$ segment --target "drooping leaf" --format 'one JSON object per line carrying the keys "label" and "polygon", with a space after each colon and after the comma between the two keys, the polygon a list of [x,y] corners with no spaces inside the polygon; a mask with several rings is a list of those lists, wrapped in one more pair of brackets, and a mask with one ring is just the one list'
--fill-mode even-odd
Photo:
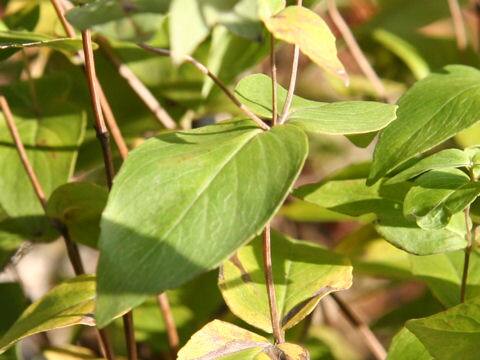
{"label": "drooping leaf", "polygon": [[93,247],[97,246],[98,239],[100,231],[100,222],[101,214],[106,204],[108,195],[107,189],[91,183],[82,182],[65,184],[59,187],[55,190],[48,201],[47,210],[47,216],[60,221],[65,224],[73,241]]}
{"label": "drooping leaf", "polygon": [[458,149],[446,149],[420,160],[416,163],[390,178],[385,181],[386,184],[392,184],[406,181],[430,170],[433,170],[449,168],[456,168],[469,166],[471,162],[470,158],[466,152]]}
{"label": "drooping leaf", "polygon": [[[350,101],[330,103],[325,103],[308,100],[295,95],[287,121],[300,127],[307,132],[329,134],[355,134],[368,133],[380,130],[396,119],[396,106],[377,102],[365,101]],[[260,116],[271,118],[272,89],[271,80],[267,75],[255,74],[246,77],[240,81],[235,90],[240,100]],[[286,100],[287,91],[277,84],[278,98],[278,104],[282,104]]]}
{"label": "drooping leaf", "polygon": [[276,126],[266,133],[249,121],[234,121],[192,130],[166,134],[149,140],[132,152],[117,176],[102,218],[100,244],[101,253],[98,270],[98,288],[97,321],[103,327],[117,314],[141,303],[146,296],[179,286],[199,274],[215,267],[242,245],[260,232],[266,223],[278,209],[289,192],[303,165],[307,152],[306,134],[293,125]]}
{"label": "drooping leaf", "polygon": [[393,339],[388,352],[387,360],[433,360],[433,358],[414,334],[410,332],[407,328],[403,328]]}
{"label": "drooping leaf", "polygon": [[263,20],[268,30],[278,39],[298,46],[300,50],[319,66],[328,72],[340,78],[348,85],[348,76],[343,65],[337,57],[337,51],[335,43],[335,38],[328,26],[319,15],[310,10],[300,6],[289,6],[284,9],[272,17]]}
{"label": "drooping leaf", "polygon": [[270,343],[267,339],[252,332],[243,329],[239,327],[219,320],[214,320],[205,326],[192,336],[189,342],[179,351],[177,359],[182,360],[208,359],[213,360],[219,359],[226,360],[258,360],[276,358],[284,358],[294,360],[301,360],[309,358],[307,351],[298,345],[286,343],[276,346]]}
{"label": "drooping leaf", "polygon": [[[324,296],[331,292],[347,289],[352,285],[352,267],[347,259],[339,255],[315,245],[290,239],[273,231],[272,236],[272,268],[277,300],[277,308],[283,330],[293,327],[310,313]],[[225,301],[233,313],[251,325],[268,332],[272,332],[268,300],[263,270],[262,251],[262,238],[258,237],[254,241],[238,250],[236,254],[222,265],[219,278],[219,286]]]}
{"label": "drooping leaf", "polygon": [[[463,272],[464,262],[464,250],[457,251],[428,256],[410,256],[411,271],[417,279],[424,281],[435,296],[444,306],[448,308],[460,304],[460,290]],[[466,298],[471,299],[480,296],[480,255],[477,251],[473,251],[470,256],[469,271],[467,281]]]}
{"label": "drooping leaf", "polygon": [[478,341],[480,341],[480,296],[447,310],[423,319],[411,320],[406,323],[406,327],[417,337],[432,357],[439,360],[454,360],[458,359],[467,360],[473,360],[478,358]]}
{"label": "drooping leaf", "polygon": [[415,84],[399,101],[399,108],[397,112],[397,120],[387,127],[380,136],[374,155],[374,160],[369,178],[369,184],[374,183],[389,172],[413,157],[439,144],[453,136],[460,131],[471,126],[479,120],[480,106],[480,71],[470,67],[457,65],[446,66],[442,72],[431,75]]}
{"label": "drooping leaf", "polygon": [[444,227],[448,224],[453,215],[465,209],[469,204],[475,200],[480,193],[480,185],[474,182],[470,183],[469,177],[464,173],[457,169],[447,169],[443,170],[435,170],[427,173],[419,177],[416,181],[416,186],[412,187],[405,197],[404,208],[404,212],[405,216],[415,218],[419,226],[426,229],[436,229]]}
{"label": "drooping leaf", "polygon": [[0,354],[5,351],[16,342],[24,338],[37,333],[75,325],[83,325],[94,326],[95,322],[93,317],[95,293],[95,276],[84,275],[67,281],[55,287],[43,297],[28,307],[8,331],[0,340]]}
{"label": "drooping leaf", "polygon": [[[50,99],[50,103],[41,101],[40,115],[36,115],[25,107],[12,107],[17,127],[22,141],[26,148],[29,160],[47,197],[51,194],[54,189],[68,181],[73,172],[79,145],[83,139],[86,122],[86,114],[80,110],[68,104],[58,104]],[[44,212],[34,191],[16,150],[2,114],[0,114],[0,179],[0,213],[5,213],[0,218],[0,238],[24,240],[46,240],[54,238],[55,234],[45,217]]]}

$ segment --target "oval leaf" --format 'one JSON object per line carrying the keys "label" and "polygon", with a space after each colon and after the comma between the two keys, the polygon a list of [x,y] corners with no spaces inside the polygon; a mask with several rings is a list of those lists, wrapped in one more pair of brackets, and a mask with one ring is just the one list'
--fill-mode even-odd
{"label": "oval leaf", "polygon": [[101,326],[106,325],[115,315],[142,302],[146,295],[177,287],[201,273],[217,266],[243,244],[258,234],[278,209],[289,192],[303,165],[308,149],[306,135],[296,127],[288,125],[276,126],[266,133],[249,121],[234,121],[193,130],[166,134],[148,141],[131,153],[117,176],[102,218],[100,248],[97,320]]}
{"label": "oval leaf", "polygon": [[[280,234],[272,232],[272,266],[277,302],[277,307],[283,329],[291,328],[308,315],[323,297],[332,292],[347,289],[352,285],[352,267],[347,259],[339,255],[312,244],[289,239]],[[251,325],[268,332],[272,333],[270,314],[262,261],[262,238],[258,237],[251,243],[243,247],[231,258],[222,265],[219,278],[219,286],[225,301],[233,313]]]}
{"label": "oval leaf", "polygon": [[95,276],[85,275],[67,281],[57,286],[40,299],[28,307],[8,331],[0,340],[0,355],[16,342],[24,338],[37,333],[81,324],[91,326],[96,325],[93,316],[95,297]]}
{"label": "oval leaf", "polygon": [[[308,132],[339,135],[370,133],[383,128],[396,119],[396,106],[372,101],[350,101],[330,103],[317,102],[294,96],[291,108],[287,121],[300,127]],[[239,82],[235,90],[240,100],[259,116],[271,118],[272,114],[271,106],[272,100],[272,81],[267,75],[255,74],[246,77]],[[277,95],[279,105],[285,101],[287,92],[283,87],[277,85]]]}
{"label": "oval leaf", "polygon": [[397,112],[397,120],[388,126],[380,136],[374,155],[374,160],[369,178],[369,184],[374,183],[389,172],[413,157],[428,150],[474,124],[480,119],[480,71],[466,66],[454,65],[445,67],[441,73],[433,74],[415,84],[410,90],[405,93],[399,101],[399,108]]}
{"label": "oval leaf", "polygon": [[272,17],[263,20],[268,30],[272,33],[274,37],[281,40],[298,46],[300,50],[319,66],[330,73],[342,79],[348,86],[348,76],[343,65],[337,57],[337,51],[335,43],[335,38],[328,26],[317,14],[310,10],[300,6],[289,6]]}

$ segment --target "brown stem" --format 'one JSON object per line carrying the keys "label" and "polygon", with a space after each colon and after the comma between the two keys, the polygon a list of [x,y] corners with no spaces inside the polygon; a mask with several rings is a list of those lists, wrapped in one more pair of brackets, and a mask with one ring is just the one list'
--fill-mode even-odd
{"label": "brown stem", "polygon": [[366,344],[374,356],[378,360],[384,360],[387,354],[385,349],[381,343],[365,322],[356,314],[350,306],[334,293],[329,294],[337,304],[339,308],[345,316],[348,321],[361,333],[364,338]]}
{"label": "brown stem", "polygon": [[275,126],[278,120],[277,99],[278,98],[277,91],[277,72],[276,61],[275,44],[275,40],[273,36],[274,35],[270,35],[270,64],[271,68],[272,86],[272,125]]}
{"label": "brown stem", "polygon": [[167,334],[170,351],[172,358],[176,359],[180,341],[179,342],[179,338],[176,326],[171,310],[168,297],[166,293],[158,294],[157,300],[162,316],[164,320]]}
{"label": "brown stem", "polygon": [[467,43],[467,38],[464,21],[462,15],[461,9],[457,0],[448,0],[449,7],[452,18],[455,33],[458,49],[462,50],[466,49]]}
{"label": "brown stem", "polygon": [[[194,58],[190,56],[185,56],[184,60],[195,66],[197,69],[205,75],[211,78],[214,82],[227,96],[243,113],[259,125],[262,129],[267,130],[271,128],[256,115],[245,105],[240,102],[236,97],[218,77],[214,74],[204,65]],[[163,56],[171,56],[171,51],[167,49],[157,48],[142,43],[137,45],[146,50]]]}
{"label": "brown stem", "polygon": [[125,333],[127,334],[126,337],[127,343],[126,343],[128,355],[128,359],[132,360],[136,360],[138,359],[136,342],[135,343],[134,328],[133,312],[131,311],[129,312],[123,316],[123,322]]}
{"label": "brown stem", "polygon": [[327,0],[328,11],[333,22],[336,26],[344,39],[346,44],[355,60],[364,74],[370,82],[380,98],[392,103],[392,99],[388,98],[386,90],[383,84],[358,44],[349,27],[338,10],[335,0]]}
{"label": "brown stem", "polygon": [[[34,189],[36,195],[46,214],[47,204],[45,194],[36,174],[29,160],[24,146],[20,136],[8,103],[4,96],[0,96],[0,107],[2,111],[16,148],[31,183]],[[51,220],[53,225],[63,237],[67,251],[68,257],[76,275],[78,276],[85,273],[83,265],[77,245],[71,240],[67,227],[62,223],[55,220]],[[100,345],[107,359],[114,359],[111,348],[105,333],[104,330],[98,330],[99,340]]]}
{"label": "brown stem", "polygon": [[125,79],[132,89],[155,117],[166,129],[176,129],[176,123],[160,104],[150,91],[140,80],[126,64],[122,63],[121,59],[117,56],[106,38],[98,35],[95,40],[100,44],[102,50],[106,56],[115,66],[119,74]]}
{"label": "brown stem", "polygon": [[[286,99],[283,107],[282,114],[279,121],[280,124],[284,123],[287,119],[293,99],[294,94],[296,86],[297,77],[300,52],[299,46],[295,45],[293,49],[293,56],[291,72],[290,81]],[[302,6],[302,0],[297,0],[297,6]]]}
{"label": "brown stem", "polygon": [[67,20],[64,13],[64,9],[62,5],[59,1],[60,0],[50,0],[61,23],[66,33],[70,38],[74,38],[76,35],[75,31],[73,27]]}
{"label": "brown stem", "polygon": [[276,343],[280,344],[285,342],[284,334],[281,328],[281,326],[277,308],[276,295],[274,286],[274,282],[272,269],[271,248],[271,233],[270,226],[268,223],[264,230],[263,235],[263,254],[264,270],[265,280],[269,304],[270,314],[272,326],[273,333]]}

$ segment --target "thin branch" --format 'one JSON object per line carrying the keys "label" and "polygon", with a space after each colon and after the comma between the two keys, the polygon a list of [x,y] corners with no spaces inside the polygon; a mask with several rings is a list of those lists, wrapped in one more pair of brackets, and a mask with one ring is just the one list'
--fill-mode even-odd
{"label": "thin branch", "polygon": [[455,34],[458,48],[461,50],[465,50],[467,46],[467,37],[466,33],[465,26],[462,14],[461,9],[457,0],[448,0],[449,7],[452,18]]}
{"label": "thin branch", "polygon": [[464,303],[466,296],[466,292],[468,279],[469,265],[471,253],[473,248],[473,245],[475,242],[477,225],[475,224],[472,225],[470,217],[470,206],[466,206],[468,207],[464,210],[466,227],[466,236],[467,244],[464,251],[465,252],[464,257],[464,265],[463,269],[461,285],[460,294],[460,302]]}
{"label": "thin branch", "polygon": [[270,64],[271,68],[272,88],[272,125],[275,126],[278,120],[277,99],[278,98],[277,91],[277,72],[276,61],[275,44],[275,40],[272,34],[270,36]]}
{"label": "thin branch", "polygon": [[168,297],[166,293],[158,294],[157,301],[164,320],[167,334],[170,351],[172,358],[176,359],[179,348],[179,343],[180,343],[178,334],[176,326],[171,310]]}
{"label": "thin branch", "polygon": [[106,56],[115,66],[119,74],[125,79],[132,89],[134,91],[155,117],[166,129],[176,129],[176,123],[160,104],[150,91],[140,80],[127,65],[124,64],[111,47],[107,39],[101,36],[97,36],[96,40],[100,45],[102,50]]}
{"label": "thin branch", "polygon": [[[292,103],[295,90],[296,86],[297,77],[300,52],[299,46],[295,45],[293,49],[293,56],[291,72],[290,81],[286,99],[283,107],[282,114],[279,120],[280,125],[285,122],[289,114],[290,108]],[[302,0],[297,0],[297,6],[302,6]]]}
{"label": "thin branch", "polygon": [[[214,82],[227,96],[243,113],[259,125],[262,129],[267,130],[271,128],[265,123],[256,115],[245,105],[240,102],[236,97],[218,77],[214,74],[204,65],[194,58],[190,56],[185,56],[184,60],[195,66],[197,69],[205,75],[211,78]],[[167,49],[157,48],[142,43],[137,45],[148,51],[164,56],[171,56],[171,51]]]}
{"label": "thin branch", "polygon": [[332,293],[331,296],[345,316],[348,321],[361,333],[364,338],[366,344],[374,356],[378,360],[385,360],[387,354],[385,349],[381,343],[365,322],[356,314],[350,306],[339,297],[336,294]]}
{"label": "thin branch", "polygon": [[355,39],[350,28],[341,15],[337,8],[335,0],[327,0],[328,11],[333,22],[336,26],[344,39],[346,44],[355,60],[364,74],[370,82],[380,98],[392,103],[392,99],[389,99],[385,88],[381,80],[371,65]]}
{"label": "thin branch", "polygon": [[83,49],[85,57],[85,66],[89,88],[93,111],[95,119],[95,127],[96,133],[101,145],[103,156],[108,188],[111,189],[113,182],[114,173],[113,158],[110,147],[109,137],[109,133],[104,120],[100,102],[99,93],[96,78],[95,68],[90,31],[85,29],[82,33],[82,37]]}
{"label": "thin branch", "polygon": [[[95,74],[94,79],[98,93],[101,108],[107,122],[107,124],[111,132],[112,136],[122,158],[125,159],[128,153],[128,148],[119,128],[107,98],[98,79]],[[64,15],[65,11],[59,0],[50,0],[57,14],[68,37],[72,38],[77,37],[74,28],[69,24]],[[79,51],[78,55],[84,65],[84,70],[87,72],[84,53]]]}
{"label": "thin branch", "polygon": [[[37,197],[46,215],[47,203],[45,193],[31,164],[29,160],[24,146],[20,136],[11,111],[5,96],[0,96],[0,107],[3,113],[8,128],[10,132],[21,161],[25,169]],[[66,247],[69,259],[76,275],[78,276],[85,273],[83,265],[77,245],[71,240],[67,227],[63,223],[56,221],[50,219],[52,224],[63,237]],[[114,359],[113,353],[105,332],[97,328],[99,340],[101,348],[107,359]]]}
{"label": "thin branch", "polygon": [[[133,360],[137,360],[138,358],[137,353],[137,349],[136,345],[135,338],[134,336],[128,336],[126,337],[127,343],[126,343],[128,355],[128,359]],[[123,316],[123,323],[125,331],[128,334],[133,334],[134,332],[133,312],[131,311],[130,311]]]}
{"label": "thin branch", "polygon": [[284,334],[282,330],[278,313],[272,268],[271,247],[271,233],[270,226],[268,223],[264,230],[263,235],[263,252],[264,272],[267,291],[273,333],[276,343],[280,344],[285,342]]}

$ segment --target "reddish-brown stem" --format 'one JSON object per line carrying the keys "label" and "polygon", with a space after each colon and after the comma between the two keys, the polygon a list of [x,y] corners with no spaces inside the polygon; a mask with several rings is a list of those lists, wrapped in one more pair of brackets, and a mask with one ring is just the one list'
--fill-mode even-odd
{"label": "reddish-brown stem", "polygon": [[364,339],[367,346],[377,360],[385,360],[387,354],[385,349],[381,343],[365,322],[360,318],[350,306],[339,297],[336,294],[332,293],[331,296],[338,306],[346,318],[362,335]]}
{"label": "reddish-brown stem", "polygon": [[[29,160],[24,146],[20,136],[8,103],[4,96],[0,96],[0,109],[2,110],[8,128],[10,132],[21,161],[25,169],[39,202],[46,213],[47,204],[46,200],[45,193],[31,164]],[[51,220],[53,225],[59,232],[62,236],[66,246],[68,257],[77,276],[81,275],[85,273],[83,265],[77,245],[71,240],[67,227],[59,221]],[[108,339],[104,330],[98,330],[99,343],[106,358],[110,360],[113,360],[114,358]]]}
{"label": "reddish-brown stem", "polygon": [[177,354],[179,347],[179,343],[180,343],[178,334],[176,326],[171,310],[168,297],[166,293],[158,294],[157,301],[164,320],[167,334],[170,352],[173,359],[176,359]]}
{"label": "reddish-brown stem", "polygon": [[[293,99],[296,85],[298,70],[300,51],[299,47],[296,44],[293,49],[293,56],[291,72],[290,81],[286,99],[283,107],[282,114],[279,120],[280,124],[284,123],[287,119]],[[302,6],[302,0],[297,0],[297,6]]]}
{"label": "reddish-brown stem", "polygon": [[115,53],[111,47],[107,39],[101,36],[97,36],[96,40],[101,46],[102,50],[106,56],[115,66],[118,72],[127,82],[141,100],[160,123],[167,129],[176,129],[176,123],[160,104],[150,91],[140,80],[127,65],[125,65]]}
{"label": "reddish-brown stem", "polygon": [[467,37],[463,18],[460,6],[457,0],[448,0],[448,3],[452,19],[454,29],[458,48],[461,50],[465,50],[467,45]]}
{"label": "reddish-brown stem", "polygon": [[274,338],[276,343],[280,344],[285,342],[284,334],[281,328],[281,326],[277,308],[276,295],[274,285],[273,272],[272,268],[271,247],[271,233],[270,226],[268,223],[264,230],[263,235],[263,255],[264,271],[266,287],[268,297],[271,321]]}
{"label": "reddish-brown stem", "polygon": [[327,0],[328,11],[333,22],[334,23],[344,39],[346,44],[355,60],[366,77],[370,82],[380,98],[381,98],[390,102],[393,100],[388,99],[386,90],[383,84],[358,44],[352,32],[338,10],[335,0]]}
{"label": "reddish-brown stem", "polygon": [[277,99],[278,98],[277,93],[277,72],[276,61],[275,44],[275,40],[273,36],[274,35],[270,35],[270,62],[272,82],[272,126],[276,125],[278,120]]}
{"label": "reddish-brown stem", "polygon": [[126,334],[130,334],[126,337],[126,343],[128,355],[128,359],[133,360],[137,360],[138,358],[137,352],[137,348],[134,335],[134,326],[133,313],[134,312],[130,311],[123,316],[123,322],[124,330]]}
{"label": "reddish-brown stem", "polygon": [[[243,113],[255,122],[256,122],[258,126],[265,130],[269,130],[270,128],[265,122],[256,115],[245,105],[240,102],[236,97],[218,77],[214,74],[204,65],[194,58],[190,56],[185,56],[184,61],[188,62],[197,68],[201,72],[205,75],[211,78],[213,81],[225,94]],[[143,44],[138,44],[140,47],[148,51],[164,56],[171,56],[171,51],[167,49],[157,48],[141,43]]]}

